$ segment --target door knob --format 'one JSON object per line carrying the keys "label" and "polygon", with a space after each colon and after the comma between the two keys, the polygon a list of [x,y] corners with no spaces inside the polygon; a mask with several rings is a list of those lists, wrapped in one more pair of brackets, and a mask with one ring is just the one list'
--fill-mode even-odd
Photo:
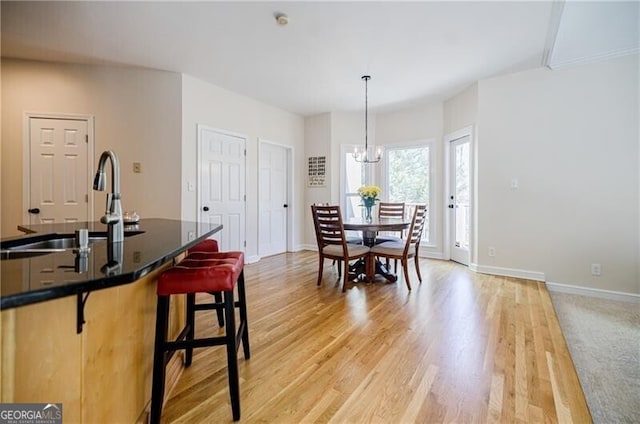
{"label": "door knob", "polygon": [[284,204],[283,207],[286,208],[288,207],[288,204]]}
{"label": "door knob", "polygon": [[34,214],[38,214],[40,213],[40,209],[38,208],[32,208],[27,210],[29,211],[27,212]]}
{"label": "door knob", "polygon": [[453,204],[449,204],[448,207],[452,209],[454,208],[454,205]]}
{"label": "door knob", "polygon": [[204,212],[209,211],[209,207],[208,206],[204,206],[203,209]]}

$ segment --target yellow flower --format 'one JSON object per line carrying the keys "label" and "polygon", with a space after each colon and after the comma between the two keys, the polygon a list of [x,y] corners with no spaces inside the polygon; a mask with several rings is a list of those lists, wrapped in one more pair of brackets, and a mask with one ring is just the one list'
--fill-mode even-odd
{"label": "yellow flower", "polygon": [[381,193],[381,189],[379,187],[375,186],[361,186],[358,190],[358,194],[364,199],[373,200],[377,200]]}

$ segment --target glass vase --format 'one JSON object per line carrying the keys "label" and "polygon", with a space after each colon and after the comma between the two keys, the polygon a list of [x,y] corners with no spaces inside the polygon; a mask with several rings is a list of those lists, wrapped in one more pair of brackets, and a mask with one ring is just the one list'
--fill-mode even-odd
{"label": "glass vase", "polygon": [[365,219],[367,223],[371,223],[373,219],[372,216],[372,205],[365,205]]}

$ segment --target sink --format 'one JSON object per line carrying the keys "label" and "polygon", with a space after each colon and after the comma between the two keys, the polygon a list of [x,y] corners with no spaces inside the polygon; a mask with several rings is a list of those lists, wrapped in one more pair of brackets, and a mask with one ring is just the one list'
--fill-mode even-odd
{"label": "sink", "polygon": [[[15,259],[33,257],[58,252],[62,252],[68,249],[76,248],[75,234],[57,234],[43,234],[9,240],[1,243],[0,254],[0,259]],[[99,242],[107,242],[107,237],[106,233],[90,233],[88,241],[89,245]],[[144,232],[145,231],[129,231],[125,233],[125,237],[133,236]]]}
{"label": "sink", "polygon": [[[9,247],[2,249],[11,251],[16,250],[51,250],[60,251],[77,247],[75,243],[75,236],[63,236],[65,237],[35,241],[17,246]],[[106,236],[97,236],[88,238],[89,244],[101,241],[106,241]]]}

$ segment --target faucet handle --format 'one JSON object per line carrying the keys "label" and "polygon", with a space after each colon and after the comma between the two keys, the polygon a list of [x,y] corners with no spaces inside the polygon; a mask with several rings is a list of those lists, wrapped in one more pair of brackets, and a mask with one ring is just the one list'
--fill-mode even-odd
{"label": "faucet handle", "polygon": [[113,194],[111,193],[107,193],[106,202],[106,212],[104,213],[109,214],[111,211],[111,209],[113,201]]}

